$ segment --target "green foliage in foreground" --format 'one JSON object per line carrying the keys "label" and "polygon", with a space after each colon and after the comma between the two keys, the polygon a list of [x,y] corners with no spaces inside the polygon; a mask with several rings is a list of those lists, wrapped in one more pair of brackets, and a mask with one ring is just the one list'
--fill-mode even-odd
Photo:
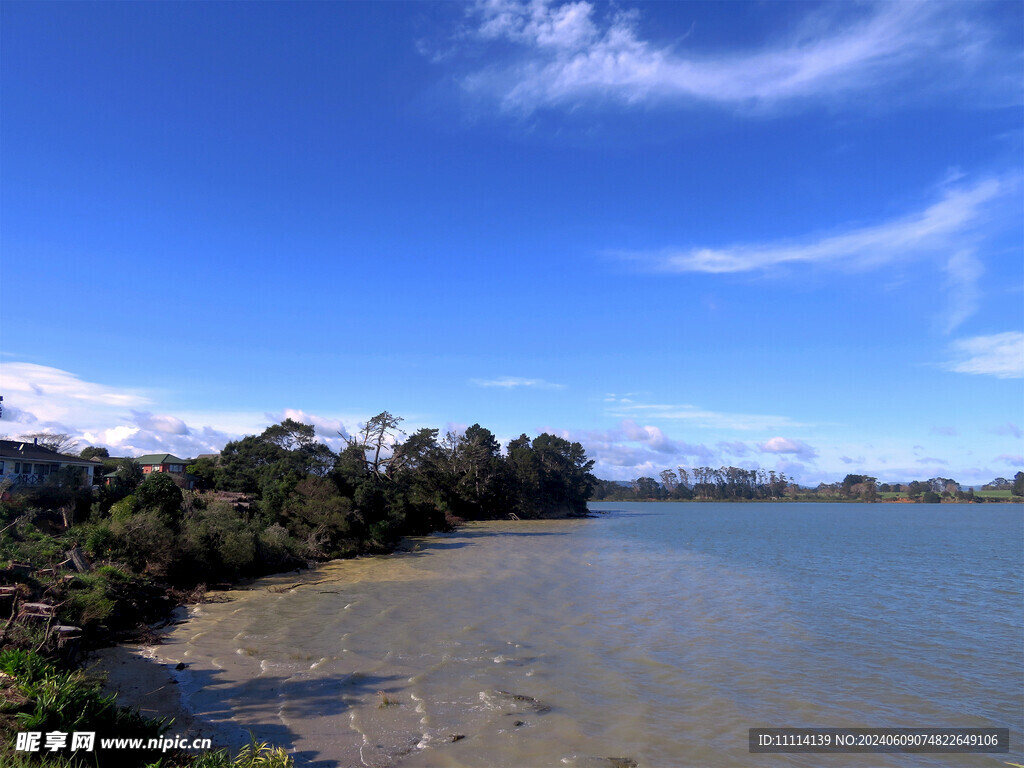
{"label": "green foliage in foreground", "polygon": [[[199,755],[180,753],[155,756],[152,750],[100,750],[99,738],[159,738],[170,726],[169,721],[147,719],[134,710],[118,706],[114,695],[103,694],[99,681],[88,678],[82,672],[65,670],[32,651],[9,649],[0,652],[0,764],[8,768],[84,768],[89,765],[98,768],[169,768],[188,766],[192,768],[292,768],[293,761],[283,748],[253,741],[232,757],[227,750],[214,750]],[[14,750],[16,733],[25,731],[48,732],[95,732],[98,737],[94,751],[20,752]]]}
{"label": "green foliage in foreground", "polygon": [[165,721],[147,719],[135,711],[117,706],[115,696],[104,694],[99,683],[86,677],[82,672],[64,670],[31,651],[8,649],[0,652],[0,670],[3,674],[4,696],[0,711],[0,729],[3,742],[0,746],[0,762],[9,766],[16,757],[26,762],[62,763],[66,765],[133,766],[144,764],[143,754],[123,751],[105,753],[98,748],[92,752],[71,753],[66,750],[53,753],[14,753],[15,734],[22,731],[51,732],[94,732],[105,737],[156,738],[165,732],[169,724]]}
{"label": "green foliage in foreground", "polygon": [[293,760],[282,747],[277,747],[263,743],[254,742],[241,749],[233,759],[225,749],[207,753],[199,757],[191,764],[192,768],[292,768],[294,764]]}

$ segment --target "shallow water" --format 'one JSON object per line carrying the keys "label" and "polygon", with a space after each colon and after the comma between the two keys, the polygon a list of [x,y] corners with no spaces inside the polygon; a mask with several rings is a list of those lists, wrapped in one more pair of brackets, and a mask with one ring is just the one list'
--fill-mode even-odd
{"label": "shallow water", "polygon": [[[226,603],[203,605],[168,637],[161,656],[190,663],[180,685],[192,708],[238,735],[250,728],[259,738],[294,748],[299,766],[517,767],[570,766],[609,768],[608,757],[630,758],[642,766],[996,766],[1021,761],[1024,724],[1024,508],[1005,505],[596,504],[602,517],[573,521],[478,523],[448,535],[408,541],[412,552],[328,564],[314,573],[264,578]],[[1009,727],[1012,753],[997,755],[748,755],[746,729],[757,726],[938,727]]]}

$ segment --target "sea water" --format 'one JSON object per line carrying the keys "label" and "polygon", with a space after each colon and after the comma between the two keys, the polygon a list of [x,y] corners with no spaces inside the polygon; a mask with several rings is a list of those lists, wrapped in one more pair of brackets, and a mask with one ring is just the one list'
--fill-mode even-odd
{"label": "sea water", "polygon": [[[394,555],[333,562],[311,572],[261,579],[222,603],[203,604],[158,649],[165,661],[185,661],[179,687],[196,713],[220,724],[226,741],[247,741],[247,733],[293,750],[297,765],[520,768],[642,766],[997,766],[1024,761],[1024,507],[1013,505],[592,503],[596,517],[582,520],[474,523],[449,534],[408,540]],[[1011,754],[749,755],[747,730],[753,727],[835,727],[1009,727]]]}

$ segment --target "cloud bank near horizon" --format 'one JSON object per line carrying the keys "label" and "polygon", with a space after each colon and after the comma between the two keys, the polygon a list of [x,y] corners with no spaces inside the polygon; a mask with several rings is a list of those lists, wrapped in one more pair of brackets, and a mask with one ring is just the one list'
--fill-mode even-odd
{"label": "cloud bank near horizon", "polygon": [[[802,423],[788,417],[711,411],[692,405],[645,404],[633,393],[628,396],[608,394],[600,398],[606,417],[617,419],[614,427],[601,430],[580,430],[546,427],[539,429],[582,443],[595,463],[598,477],[617,480],[656,475],[666,468],[726,465],[780,471],[800,482],[834,481],[849,471],[860,471],[891,479],[907,479],[925,473],[971,473],[969,482],[985,482],[1015,461],[1019,452],[1004,448],[986,461],[987,466],[950,470],[947,459],[907,454],[890,449],[891,457],[855,453],[847,447],[824,450],[819,438],[814,445],[799,435],[823,426]],[[0,432],[12,438],[31,432],[65,433],[84,444],[106,447],[114,455],[138,455],[163,451],[187,458],[220,451],[226,443],[288,418],[315,426],[319,439],[337,451],[345,446],[345,437],[368,417],[350,414],[329,416],[294,408],[259,413],[239,412],[216,415],[204,412],[171,413],[157,402],[155,393],[88,381],[70,372],[33,363],[0,363],[6,397]],[[965,341],[964,348],[973,356],[962,363],[971,373],[1003,371],[1024,342],[1024,334],[1004,334]],[[1024,431],[1009,421],[988,430],[1006,439],[1021,440]],[[734,433],[739,438],[679,439],[670,433],[677,429],[694,436]],[[947,427],[935,427],[927,432],[941,436],[950,433]]]}

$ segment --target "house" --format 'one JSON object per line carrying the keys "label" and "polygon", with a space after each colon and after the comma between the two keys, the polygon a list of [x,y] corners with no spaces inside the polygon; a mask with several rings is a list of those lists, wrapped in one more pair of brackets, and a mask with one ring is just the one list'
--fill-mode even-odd
{"label": "house", "polygon": [[99,477],[98,470],[103,467],[102,461],[96,458],[88,459],[59,453],[49,448],[39,445],[37,441],[0,440],[0,479],[12,481],[12,487],[43,484],[49,476],[55,474],[66,467],[74,467],[80,471],[83,485],[90,485]]}
{"label": "house", "polygon": [[141,467],[144,475],[156,472],[168,473],[184,477],[186,469],[187,461],[170,454],[150,454],[134,459]]}

